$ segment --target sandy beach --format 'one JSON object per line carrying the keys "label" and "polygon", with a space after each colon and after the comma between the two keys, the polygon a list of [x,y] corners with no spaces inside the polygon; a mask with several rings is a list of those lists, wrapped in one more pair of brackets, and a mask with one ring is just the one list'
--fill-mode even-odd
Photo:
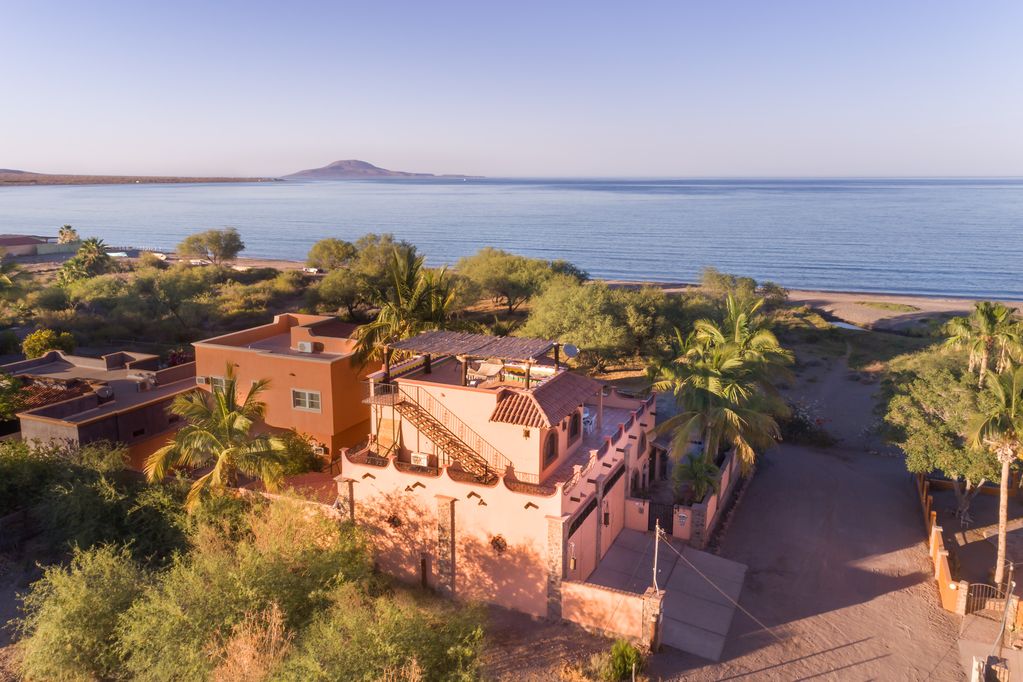
{"label": "sandy beach", "polygon": [[[937,324],[953,316],[967,314],[979,299],[844,291],[820,291],[792,289],[789,293],[789,303],[796,305],[806,305],[819,311],[827,318],[870,329],[904,332]],[[239,257],[235,262],[236,266],[253,268],[270,267],[280,270],[300,270],[306,265],[303,261]],[[608,285],[614,287],[637,287],[649,285],[663,289],[667,293],[680,293],[698,285],[694,283],[678,282],[669,283],[622,280],[605,280]],[[40,273],[56,271],[64,259],[46,258],[18,258],[17,262],[30,271]],[[1023,311],[1023,301],[1001,301],[1008,305]]]}

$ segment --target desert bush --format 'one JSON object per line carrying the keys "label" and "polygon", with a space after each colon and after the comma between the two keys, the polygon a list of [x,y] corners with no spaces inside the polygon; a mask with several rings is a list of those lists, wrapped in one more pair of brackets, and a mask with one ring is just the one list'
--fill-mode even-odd
{"label": "desert bush", "polygon": [[54,479],[61,469],[61,465],[56,459],[36,455],[28,444],[18,441],[2,441],[0,445],[0,516],[27,507]]}
{"label": "desert bush", "polygon": [[641,651],[626,640],[619,639],[612,645],[611,649],[606,652],[593,655],[583,670],[584,677],[603,682],[620,682],[633,679],[633,673],[639,674],[643,670],[644,662]]}
{"label": "desert bush", "polygon": [[12,330],[8,330],[0,331],[0,354],[5,355],[20,353],[20,348],[21,342],[16,333]]}
{"label": "desert bush", "polygon": [[141,254],[140,255],[137,262],[137,268],[153,268],[161,270],[168,268],[168,263],[163,259],[157,256],[155,253],[146,251]]}
{"label": "desert bush", "polygon": [[33,584],[24,601],[25,617],[17,623],[23,637],[18,645],[18,666],[20,674],[30,680],[76,680],[109,679],[118,677],[121,661],[115,642],[118,617],[127,610],[143,588],[145,575],[133,561],[127,551],[111,546],[104,546],[85,551],[76,551],[68,567],[55,566],[47,569],[41,579]]}
{"label": "desert bush", "polygon": [[207,678],[223,661],[223,645],[246,619],[277,605],[288,628],[299,628],[329,603],[330,589],[341,582],[367,580],[371,573],[369,554],[361,537],[351,528],[342,528],[307,505],[297,501],[280,500],[267,504],[254,504],[247,508],[237,539],[210,514],[205,522],[198,523],[191,534],[192,552],[177,556],[155,584],[123,615],[119,627],[119,646],[126,659],[125,670],[130,678],[142,680],[189,679]]}
{"label": "desert bush", "polygon": [[786,442],[821,447],[830,447],[838,441],[823,427],[823,420],[819,415],[819,409],[817,405],[796,401],[789,401],[789,415],[778,420],[782,438]]}
{"label": "desert bush", "polygon": [[312,440],[308,437],[291,429],[279,437],[285,444],[287,455],[283,471],[283,476],[291,476],[314,471],[319,471],[324,466],[324,460],[314,453]]}
{"label": "desert bush", "polygon": [[28,359],[39,357],[51,350],[61,350],[67,353],[73,352],[76,344],[73,335],[67,332],[59,332],[49,329],[39,329],[26,336],[22,343],[22,351]]}
{"label": "desert bush", "polygon": [[290,648],[294,633],[285,628],[283,613],[275,603],[261,612],[247,614],[242,622],[234,626],[227,640],[216,647],[216,666],[211,675],[212,682],[264,682],[277,670]]}
{"label": "desert bush", "polygon": [[[292,681],[305,680],[325,682],[336,679],[337,671],[344,670],[346,679],[371,681],[403,671],[419,671],[425,680],[475,680],[475,669],[482,642],[481,610],[399,591],[390,596],[373,598],[354,585],[343,585],[333,590],[331,606],[315,618],[295,644],[295,649],[283,664],[279,679]],[[333,646],[323,646],[323,642],[331,642]]]}
{"label": "desert bush", "polygon": [[70,305],[70,300],[67,290],[62,287],[56,286],[49,286],[31,293],[27,298],[27,303],[31,310],[59,311],[67,309]]}

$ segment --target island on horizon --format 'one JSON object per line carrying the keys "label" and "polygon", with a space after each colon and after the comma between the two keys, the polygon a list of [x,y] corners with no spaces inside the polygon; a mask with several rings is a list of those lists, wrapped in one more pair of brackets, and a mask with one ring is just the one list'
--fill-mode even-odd
{"label": "island on horizon", "polygon": [[476,176],[452,174],[442,175],[391,170],[378,167],[365,161],[351,159],[336,161],[323,167],[303,170],[283,176],[265,177],[183,176],[108,175],[53,174],[12,169],[0,168],[0,186],[21,185],[74,185],[97,184],[185,184],[218,183],[276,182],[290,179],[313,180],[382,179],[418,178],[423,179],[478,179],[483,176]]}
{"label": "island on horizon", "polygon": [[434,179],[478,179],[483,176],[477,176],[454,174],[439,175],[435,174],[391,170],[382,168],[365,161],[353,159],[335,161],[323,167],[303,170],[284,176],[284,179],[303,179],[324,180],[410,178]]}

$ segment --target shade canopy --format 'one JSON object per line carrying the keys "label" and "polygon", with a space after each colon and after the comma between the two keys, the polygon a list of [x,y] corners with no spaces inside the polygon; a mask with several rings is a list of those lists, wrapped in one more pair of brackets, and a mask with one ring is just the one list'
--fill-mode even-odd
{"label": "shade canopy", "polygon": [[503,337],[448,331],[429,331],[389,345],[391,349],[431,355],[460,355],[516,361],[529,361],[542,357],[556,345],[554,341],[515,337]]}

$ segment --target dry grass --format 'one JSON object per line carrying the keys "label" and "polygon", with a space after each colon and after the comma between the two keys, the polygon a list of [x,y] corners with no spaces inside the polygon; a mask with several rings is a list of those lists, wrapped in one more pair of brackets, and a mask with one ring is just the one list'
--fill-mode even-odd
{"label": "dry grass", "polygon": [[293,636],[285,627],[283,613],[276,603],[261,612],[247,615],[244,620],[233,628],[230,637],[224,642],[215,655],[219,662],[212,675],[213,682],[260,682],[267,679],[282,661],[290,649]]}

